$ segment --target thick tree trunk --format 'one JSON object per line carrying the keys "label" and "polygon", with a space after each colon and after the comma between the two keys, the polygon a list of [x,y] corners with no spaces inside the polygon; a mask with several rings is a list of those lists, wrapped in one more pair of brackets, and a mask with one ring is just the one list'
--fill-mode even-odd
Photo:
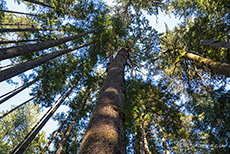
{"label": "thick tree trunk", "polygon": [[6,101],[19,93],[30,86],[31,85],[38,81],[39,79],[40,81],[40,77],[37,78],[32,81],[31,81],[25,85],[18,89],[14,92],[4,98],[0,100],[0,104],[4,103]]}
{"label": "thick tree trunk", "polygon": [[0,116],[0,119],[4,117],[17,109],[26,104],[35,98],[37,97],[35,96],[30,99],[21,104],[7,112]]}
{"label": "thick tree trunk", "polygon": [[4,10],[0,10],[0,12],[4,12],[11,13],[19,14],[33,16],[39,16],[35,14],[26,13],[14,11]]}
{"label": "thick tree trunk", "polygon": [[80,34],[64,38],[60,38],[62,39],[48,41],[41,43],[26,45],[14,47],[0,49],[0,60],[2,60],[6,59],[11,58],[22,55],[45,49],[59,45],[67,42],[73,40],[77,39],[90,33],[91,33],[97,29],[93,29],[93,30],[88,31]]}
{"label": "thick tree trunk", "polygon": [[221,47],[225,48],[230,49],[230,43],[229,42],[219,41],[205,40],[201,40],[200,42],[204,45],[213,46],[217,47]]}
{"label": "thick tree trunk", "polygon": [[26,62],[19,64],[14,67],[13,67],[0,71],[0,82],[1,82],[15,76],[33,68],[34,68],[49,61],[49,60],[53,59],[62,55],[78,49],[88,45],[92,43],[87,43],[85,44],[77,46],[79,47],[72,48],[49,54],[43,57],[36,59],[32,61]]}
{"label": "thick tree trunk", "polygon": [[69,95],[76,86],[79,80],[77,82],[73,84],[73,85],[65,95],[52,109],[44,119],[39,125],[31,134],[25,141],[22,145],[17,146],[11,153],[12,154],[22,154],[26,149],[29,145],[39,132],[44,126],[47,122],[53,115],[55,112],[61,105],[64,101]]}
{"label": "thick tree trunk", "polygon": [[31,39],[27,39],[29,40],[12,40],[4,41],[0,41],[0,44],[4,44],[15,43],[28,42],[42,41],[38,39],[33,39],[35,40]]}
{"label": "thick tree trunk", "polygon": [[38,1],[34,0],[23,0],[29,2],[40,5],[45,7],[54,8],[54,6],[49,5],[49,4]]}
{"label": "thick tree trunk", "polygon": [[207,58],[204,58],[198,55],[192,53],[188,53],[186,52],[185,51],[184,56],[187,58],[197,63],[203,64],[210,68],[213,72],[217,72],[216,73],[225,75],[226,77],[230,77],[230,64],[218,62],[215,61]]}
{"label": "thick tree trunk", "polygon": [[111,63],[108,67],[108,73],[106,78],[104,82],[98,98],[97,103],[93,112],[85,134],[83,139],[79,150],[79,154],[94,154],[98,153],[103,154],[125,154],[124,132],[123,128],[124,118],[124,107],[123,109],[124,101],[125,86],[124,79],[124,72],[125,64],[127,56],[127,49],[123,48],[119,52],[115,59],[113,59]]}
{"label": "thick tree trunk", "polygon": [[72,131],[78,118],[80,113],[85,106],[87,100],[90,95],[90,91],[91,91],[90,89],[84,100],[74,119],[70,125],[66,133],[65,134],[65,135],[62,139],[61,144],[60,142],[59,147],[57,151],[56,150],[56,154],[61,154],[62,151],[65,146],[66,143],[70,135],[70,134]]}
{"label": "thick tree trunk", "polygon": [[53,31],[57,31],[57,29],[43,28],[0,28],[0,33],[7,32],[28,32],[41,31],[45,31],[49,30]]}

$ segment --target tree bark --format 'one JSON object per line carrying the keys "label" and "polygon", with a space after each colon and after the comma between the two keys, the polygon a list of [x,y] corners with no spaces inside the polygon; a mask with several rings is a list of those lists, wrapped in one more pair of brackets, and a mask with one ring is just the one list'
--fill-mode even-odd
{"label": "tree bark", "polygon": [[71,132],[73,129],[76,122],[78,118],[80,113],[85,106],[87,100],[90,95],[90,91],[91,91],[90,89],[84,100],[79,110],[74,119],[70,125],[66,133],[65,134],[65,135],[62,139],[61,144],[60,142],[59,147],[57,151],[56,150],[56,154],[61,154],[62,151],[65,146],[66,143],[69,137]]}
{"label": "tree bark", "polygon": [[77,46],[79,47],[72,48],[49,54],[43,57],[36,59],[32,61],[26,62],[19,64],[18,64],[14,67],[13,67],[0,71],[0,82],[1,82],[19,74],[20,74],[26,71],[36,67],[47,62],[52,59],[56,58],[62,55],[70,52],[83,47],[88,45],[92,43],[87,43],[85,44]]}
{"label": "tree bark", "polygon": [[33,39],[35,40],[31,39],[27,39],[29,40],[12,40],[4,41],[0,41],[0,44],[4,44],[13,43],[18,43],[25,42],[29,42],[42,41],[38,39]]}
{"label": "tree bark", "polygon": [[22,145],[17,146],[11,153],[12,154],[22,154],[26,149],[32,141],[43,127],[47,122],[53,115],[55,112],[60,106],[69,95],[70,94],[77,84],[79,80],[77,80],[65,95],[54,107],[39,125],[31,134],[25,141]]}
{"label": "tree bark", "polygon": [[88,31],[80,34],[68,37],[59,39],[57,40],[45,41],[47,42],[33,44],[20,46],[14,47],[12,47],[0,49],[0,60],[2,60],[6,59],[11,58],[22,55],[45,49],[59,45],[69,41],[77,39],[90,33],[91,33],[97,29],[93,29],[93,30]]}
{"label": "tree bark", "polygon": [[104,82],[98,98],[97,103],[93,112],[84,137],[79,150],[79,154],[94,154],[98,153],[103,154],[125,154],[124,131],[123,125],[124,119],[124,95],[125,91],[124,74],[125,63],[126,61],[128,49],[122,48],[118,53],[115,59],[111,63],[108,67],[108,73],[106,78]]}
{"label": "tree bark", "polygon": [[40,5],[46,7],[48,7],[53,9],[55,7],[53,6],[52,6],[46,3],[41,2],[34,0],[23,0],[29,2]]}
{"label": "tree bark", "polygon": [[4,114],[0,116],[0,120],[1,119],[9,114],[22,106],[26,104],[35,98],[36,96],[33,97],[23,103],[12,109],[6,113],[4,113]]}
{"label": "tree bark", "polygon": [[210,68],[213,72],[217,72],[216,73],[225,75],[226,77],[230,77],[230,64],[225,63],[217,62],[211,59],[201,57],[201,56],[191,53],[184,52],[184,56],[189,59],[197,63],[203,64]]}
{"label": "tree bark", "polygon": [[30,86],[31,85],[38,81],[39,79],[40,81],[40,77],[37,78],[32,81],[31,81],[25,85],[18,89],[14,92],[11,94],[0,100],[0,104],[4,103],[6,101],[19,93]]}
{"label": "tree bark", "polygon": [[27,13],[20,12],[14,11],[4,10],[0,10],[0,12],[4,12],[11,13],[19,14],[33,16],[39,16],[39,15]]}
{"label": "tree bark", "polygon": [[230,49],[230,43],[229,42],[219,41],[205,40],[201,40],[200,42],[204,45],[213,46],[217,47],[221,47],[225,48]]}
{"label": "tree bark", "polygon": [[0,31],[0,33],[7,32],[28,32],[41,31],[39,30],[44,31],[50,30],[53,31],[59,31],[57,29],[45,28],[1,28]]}

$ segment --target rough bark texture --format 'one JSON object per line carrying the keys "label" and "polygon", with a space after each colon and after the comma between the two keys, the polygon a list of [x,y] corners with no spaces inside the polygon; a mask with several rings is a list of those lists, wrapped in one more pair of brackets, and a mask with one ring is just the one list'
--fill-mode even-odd
{"label": "rough bark texture", "polygon": [[191,53],[185,53],[184,56],[191,60],[196,62],[199,63],[203,64],[210,68],[213,72],[215,72],[219,74],[222,74],[228,77],[230,77],[230,64],[218,62],[212,60],[207,58],[204,58],[195,54]]}
{"label": "rough bark texture", "polygon": [[12,13],[26,15],[33,16],[37,16],[39,15],[27,13],[14,11],[4,10],[0,10],[0,12],[5,12]]}
{"label": "rough bark texture", "polygon": [[63,97],[52,109],[49,113],[47,112],[48,114],[44,119],[39,125],[31,134],[25,141],[22,145],[17,146],[11,153],[12,154],[22,154],[26,149],[29,145],[39,132],[44,126],[53,115],[55,112],[61,105],[64,101],[69,95],[75,87],[77,85],[78,81],[74,83],[74,84]]}
{"label": "rough bark texture", "polygon": [[40,5],[45,7],[54,8],[54,7],[50,5],[39,1],[33,0],[23,0],[29,2]]}
{"label": "rough bark texture", "polygon": [[14,67],[13,67],[0,71],[0,82],[1,82],[19,74],[24,72],[28,70],[36,67],[47,62],[52,59],[53,59],[62,55],[70,52],[83,47],[88,45],[91,43],[87,43],[85,44],[84,44],[74,48],[70,48],[66,50],[64,50],[57,52],[49,54],[45,56],[32,61],[26,62],[19,64]]}
{"label": "rough bark texture", "polygon": [[124,131],[123,125],[124,121],[124,110],[123,106],[124,102],[125,85],[124,80],[124,72],[125,64],[127,53],[127,49],[122,48],[119,52],[115,59],[114,59],[108,67],[108,73],[101,90],[94,110],[87,128],[84,138],[83,138],[79,152],[79,154],[125,154]]}
{"label": "rough bark texture", "polygon": [[60,142],[59,147],[57,151],[56,150],[56,154],[61,154],[62,151],[65,146],[66,143],[70,135],[70,134],[72,131],[78,118],[80,114],[80,113],[85,106],[86,102],[90,95],[90,93],[91,89],[86,96],[84,100],[81,105],[81,106],[76,115],[74,119],[70,125],[66,133],[65,134],[65,135],[62,139],[61,144]]}
{"label": "rough bark texture", "polygon": [[225,48],[230,49],[230,43],[229,42],[219,41],[205,40],[201,40],[200,42],[204,45],[212,46],[221,47]]}
{"label": "rough bark texture", "polygon": [[26,45],[14,47],[0,49],[0,60],[2,60],[6,59],[11,58],[22,55],[45,49],[59,45],[67,42],[73,40],[80,38],[90,33],[91,33],[97,29],[93,29],[93,30],[88,31],[80,34],[64,38],[60,38],[62,39],[48,41],[41,43]]}

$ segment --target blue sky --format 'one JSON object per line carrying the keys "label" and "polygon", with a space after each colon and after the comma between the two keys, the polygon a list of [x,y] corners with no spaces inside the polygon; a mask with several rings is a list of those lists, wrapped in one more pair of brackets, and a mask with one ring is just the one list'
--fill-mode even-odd
{"label": "blue sky", "polygon": [[[148,16],[147,18],[149,19],[151,26],[160,32],[164,32],[165,30],[165,22],[168,26],[170,30],[171,29],[176,26],[179,21],[179,19],[175,19],[174,17],[164,16],[163,13],[160,13],[157,21],[155,16]],[[9,100],[0,106],[0,111],[7,110],[9,110],[13,104],[14,105],[16,106],[31,98],[29,95],[30,91],[31,90],[27,89],[22,92]],[[9,10],[24,12],[28,12],[25,5],[21,3],[20,5],[16,5],[18,4],[13,1],[15,0],[7,0],[7,6]],[[17,88],[17,86],[8,84],[6,82],[2,82],[1,84],[0,82],[0,96],[13,89]],[[44,130],[47,132],[47,135],[58,128],[57,123],[50,119],[43,129]],[[69,109],[66,107],[60,107],[56,112],[56,113],[66,111]],[[13,80],[19,82],[19,87],[21,84],[20,79],[19,81],[17,77],[14,77]],[[3,61],[2,60],[1,65],[4,65],[8,63],[7,61]],[[105,2],[109,3],[107,4],[112,4],[112,1],[110,0]],[[45,110],[42,112],[42,116],[44,114],[47,109],[43,109]]]}

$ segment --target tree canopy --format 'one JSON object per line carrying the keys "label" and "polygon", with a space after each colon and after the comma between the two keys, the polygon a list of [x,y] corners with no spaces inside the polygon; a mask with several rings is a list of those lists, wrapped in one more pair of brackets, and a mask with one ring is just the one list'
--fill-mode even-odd
{"label": "tree canopy", "polygon": [[[15,80],[10,77],[18,76],[22,82],[22,87],[0,97],[9,99],[26,88],[30,88],[34,103],[50,110],[45,116],[32,134],[36,136],[32,142],[28,139],[31,135],[23,143],[19,143],[22,138],[17,138],[17,143],[3,138],[2,143],[7,145],[8,150],[17,147],[11,153],[15,153],[31,142],[31,149],[35,142],[39,144],[40,152],[42,147],[37,139],[39,130],[51,117],[59,123],[60,127],[56,126],[56,131],[49,135],[50,142],[44,150],[49,153],[88,153],[92,152],[113,153],[149,153],[229,153],[230,145],[229,135],[230,113],[229,85],[230,69],[230,50],[229,46],[230,34],[229,24],[230,20],[230,5],[228,1],[222,0],[164,0],[145,1],[129,0],[116,0],[112,6],[107,5],[104,0],[42,0],[17,0],[18,4],[25,3],[29,11],[18,13],[13,10],[9,11],[4,0],[0,0],[0,50],[1,60],[7,59],[8,65],[0,66],[0,81],[5,81],[13,85]],[[161,14],[179,17],[181,22],[173,29],[169,29],[167,23],[165,24],[166,32],[158,32],[150,22],[153,16],[161,19]],[[61,106],[66,106],[68,111],[56,114],[54,113]],[[28,122],[27,114],[22,114],[21,123]],[[28,127],[23,133],[24,137],[32,128]],[[17,131],[18,127],[11,125],[12,131]],[[1,134],[7,134],[7,130],[1,128]],[[52,148],[48,148],[50,143],[54,143]],[[6,115],[6,119],[15,114]],[[43,133],[42,142],[46,142]],[[3,119],[3,123],[11,124]],[[14,112],[20,112],[21,107]]]}

